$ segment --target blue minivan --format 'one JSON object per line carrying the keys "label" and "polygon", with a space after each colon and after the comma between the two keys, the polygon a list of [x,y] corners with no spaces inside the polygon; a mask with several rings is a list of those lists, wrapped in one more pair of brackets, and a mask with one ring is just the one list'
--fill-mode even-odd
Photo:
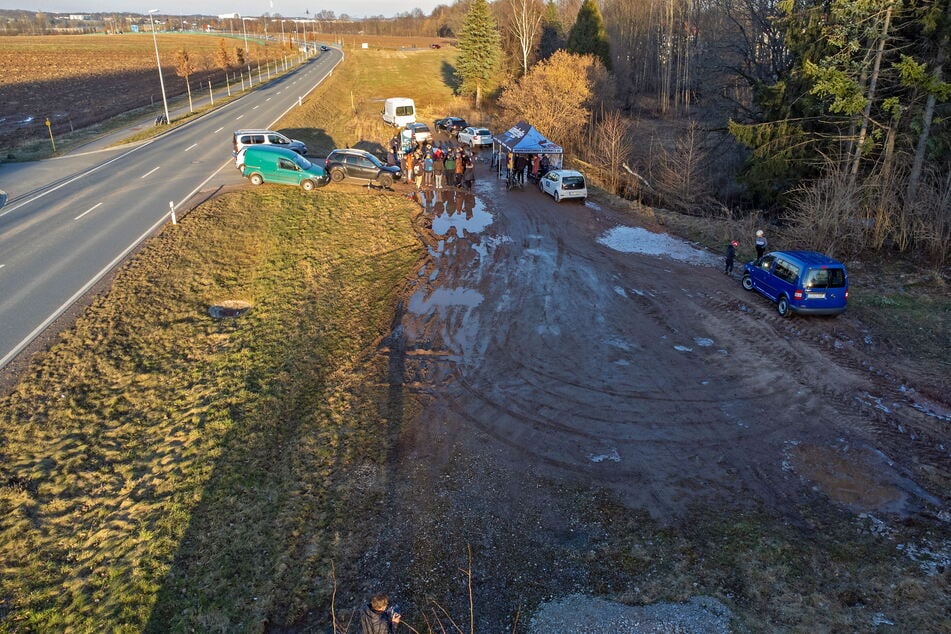
{"label": "blue minivan", "polygon": [[843,264],[821,253],[809,251],[778,251],[766,254],[760,258],[745,265],[742,286],[749,291],[755,290],[775,302],[780,315],[786,317],[792,314],[837,315],[845,310],[849,292],[847,271]]}

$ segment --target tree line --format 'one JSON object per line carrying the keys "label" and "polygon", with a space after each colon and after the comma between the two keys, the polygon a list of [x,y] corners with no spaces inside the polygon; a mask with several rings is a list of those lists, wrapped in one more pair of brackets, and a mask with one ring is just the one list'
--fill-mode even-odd
{"label": "tree line", "polygon": [[[486,96],[496,97],[506,123],[523,117],[570,150],[614,191],[694,214],[765,214],[787,226],[802,244],[845,256],[862,250],[888,248],[920,254],[942,264],[951,252],[951,91],[947,59],[951,45],[951,0],[601,0],[548,0],[475,0],[437,7],[430,16],[405,16],[390,21],[390,28],[413,19],[415,32],[458,37],[461,91],[473,95],[478,107]],[[667,131],[636,143],[631,136],[648,127]]]}

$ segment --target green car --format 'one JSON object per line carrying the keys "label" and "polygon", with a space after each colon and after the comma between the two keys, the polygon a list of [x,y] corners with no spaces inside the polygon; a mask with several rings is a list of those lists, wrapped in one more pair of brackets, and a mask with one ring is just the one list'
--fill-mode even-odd
{"label": "green car", "polygon": [[330,179],[324,168],[314,164],[304,157],[288,149],[271,146],[250,146],[240,150],[243,155],[240,159],[243,166],[242,174],[248,178],[253,185],[260,185],[266,182],[271,183],[289,184],[302,187],[306,191],[311,191],[328,183]]}

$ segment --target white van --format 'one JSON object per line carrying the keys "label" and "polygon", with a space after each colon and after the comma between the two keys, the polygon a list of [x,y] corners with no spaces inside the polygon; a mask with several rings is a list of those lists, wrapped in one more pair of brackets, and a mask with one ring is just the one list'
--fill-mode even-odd
{"label": "white van", "polygon": [[238,156],[245,147],[256,145],[271,145],[291,150],[303,156],[307,156],[308,150],[305,144],[299,140],[291,139],[275,131],[259,129],[259,130],[244,129],[233,131],[233,154],[236,158],[236,166],[241,170],[241,163]]}
{"label": "white van", "polygon": [[416,122],[415,104],[413,100],[408,98],[387,98],[384,103],[384,109],[382,115],[384,122],[396,127],[403,127],[407,124]]}

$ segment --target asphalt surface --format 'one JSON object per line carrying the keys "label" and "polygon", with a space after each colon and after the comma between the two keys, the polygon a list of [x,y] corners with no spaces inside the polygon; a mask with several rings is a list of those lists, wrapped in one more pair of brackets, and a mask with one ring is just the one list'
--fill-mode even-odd
{"label": "asphalt surface", "polygon": [[[171,219],[171,212],[180,210],[197,192],[243,181],[232,167],[231,138],[233,130],[243,128],[268,128],[322,82],[344,56],[339,50],[330,49],[282,77],[258,85],[247,94],[178,128],[135,146],[107,147],[132,131],[127,129],[101,138],[65,157],[36,162],[0,165],[0,190],[7,194],[7,203],[0,211],[0,369],[8,364],[78,299],[121,262],[143,240]],[[152,125],[151,118],[133,127]]]}

